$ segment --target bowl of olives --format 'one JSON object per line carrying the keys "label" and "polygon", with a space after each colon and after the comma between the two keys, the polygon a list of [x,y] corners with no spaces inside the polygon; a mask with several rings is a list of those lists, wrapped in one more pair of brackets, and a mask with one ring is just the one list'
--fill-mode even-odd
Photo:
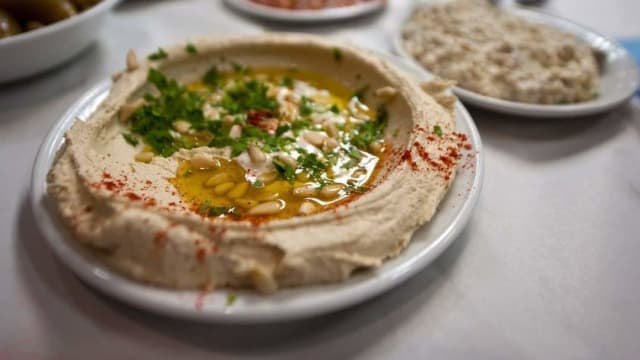
{"label": "bowl of olives", "polygon": [[36,74],[61,64],[78,54],[96,40],[103,22],[110,10],[119,0],[0,0],[0,83],[5,83]]}

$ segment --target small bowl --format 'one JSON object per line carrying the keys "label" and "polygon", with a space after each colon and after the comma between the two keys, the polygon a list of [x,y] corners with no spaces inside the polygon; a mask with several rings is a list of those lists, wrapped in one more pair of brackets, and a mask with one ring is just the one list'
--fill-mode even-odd
{"label": "small bowl", "polygon": [[110,10],[119,0],[103,0],[93,7],[75,16],[32,31],[5,38],[0,40],[0,84],[12,81],[39,73],[61,64],[78,54],[96,40],[102,25]]}

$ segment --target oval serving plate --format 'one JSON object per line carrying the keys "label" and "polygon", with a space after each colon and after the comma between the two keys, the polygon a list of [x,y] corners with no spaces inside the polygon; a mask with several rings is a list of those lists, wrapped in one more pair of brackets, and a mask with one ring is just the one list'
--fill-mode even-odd
{"label": "oval serving plate", "polygon": [[[110,81],[105,80],[81,97],[52,128],[42,144],[35,162],[32,174],[31,202],[37,223],[50,246],[60,259],[82,279],[94,287],[116,298],[140,308],[162,314],[193,320],[226,323],[253,323],[289,320],[313,316],[334,311],[356,304],[380,294],[399,284],[429,264],[451,244],[467,223],[479,196],[483,177],[483,153],[479,134],[470,115],[459,102],[456,106],[457,131],[466,134],[475,154],[471,159],[462,159],[466,166],[459,166],[457,175],[449,191],[432,220],[417,231],[408,247],[398,257],[388,261],[379,268],[357,274],[344,283],[283,289],[271,295],[262,295],[251,291],[220,289],[206,294],[196,290],[177,290],[155,287],[130,280],[114,272],[90,256],[72,239],[70,234],[58,219],[46,191],[46,176],[64,142],[64,133],[77,121],[86,121],[108,94],[111,85]],[[385,57],[400,69],[421,81],[428,80],[429,76],[398,58]],[[232,305],[228,304],[229,295],[236,298]]]}
{"label": "oval serving plate", "polygon": [[252,16],[280,22],[310,23],[319,22],[337,21],[362,16],[383,9],[386,4],[386,0],[371,0],[363,3],[347,6],[337,7],[315,10],[291,10],[272,7],[256,3],[250,0],[225,0],[227,4],[233,8]]}
{"label": "oval serving plate", "polygon": [[[463,102],[497,112],[529,117],[548,118],[574,117],[595,114],[607,111],[629,100],[638,89],[640,82],[640,73],[634,60],[625,48],[617,42],[592,30],[564,18],[525,8],[517,7],[504,7],[503,9],[526,19],[531,22],[543,24],[573,34],[583,41],[604,54],[604,61],[602,65],[599,95],[596,99],[580,103],[556,105],[549,105],[533,104],[504,100],[484,95],[458,87],[454,87],[453,91]],[[423,71],[427,71],[403,47],[402,31],[408,18],[393,32],[393,46],[396,53],[418,67]]]}

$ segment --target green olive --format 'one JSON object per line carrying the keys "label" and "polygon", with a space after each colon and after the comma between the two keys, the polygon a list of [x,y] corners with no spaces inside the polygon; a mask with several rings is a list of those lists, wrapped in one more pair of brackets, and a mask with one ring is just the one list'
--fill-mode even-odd
{"label": "green olive", "polygon": [[22,21],[34,21],[46,24],[53,23],[68,18],[77,14],[77,11],[73,3],[68,0],[31,0],[27,1],[21,0],[0,0],[0,6],[6,9],[14,15],[18,19]]}
{"label": "green olive", "polygon": [[0,8],[0,38],[2,38],[18,34],[20,33],[22,29],[16,20],[7,12]]}
{"label": "green olive", "polygon": [[25,24],[26,31],[31,31],[40,28],[44,27],[45,25],[37,21],[27,21]]}
{"label": "green olive", "polygon": [[83,11],[89,9],[101,1],[99,0],[71,0],[71,1],[79,11]]}

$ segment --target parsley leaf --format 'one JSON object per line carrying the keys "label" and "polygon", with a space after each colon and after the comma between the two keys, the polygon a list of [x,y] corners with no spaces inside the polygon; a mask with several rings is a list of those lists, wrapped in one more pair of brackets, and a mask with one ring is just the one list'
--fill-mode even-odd
{"label": "parsley leaf", "polygon": [[336,104],[333,104],[330,108],[329,110],[333,113],[335,114],[339,114],[340,112],[340,110]]}
{"label": "parsley leaf", "polygon": [[365,85],[355,90],[351,97],[353,97],[357,98],[360,101],[364,101],[364,97],[369,88],[369,85]]}
{"label": "parsley leaf", "polygon": [[299,104],[299,114],[303,116],[308,116],[312,114],[314,110],[313,101],[309,98],[305,96],[302,96],[302,97]]}
{"label": "parsley leaf", "polygon": [[349,185],[345,188],[345,190],[347,193],[348,194],[357,193],[361,193],[359,194],[366,192],[368,189],[369,188],[365,186]]}
{"label": "parsley leaf", "polygon": [[205,73],[202,79],[202,82],[207,85],[214,88],[219,88],[221,85],[221,76],[216,66],[213,66],[210,70]]}
{"label": "parsley leaf", "polygon": [[367,121],[355,127],[350,137],[350,143],[360,149],[367,149],[370,144],[382,138],[385,129],[388,121],[388,114],[385,108],[381,106],[378,108],[377,115],[375,120]]}
{"label": "parsley leaf", "polygon": [[334,61],[339,62],[341,62],[343,56],[342,51],[340,48],[336,47],[334,47],[332,53],[333,51],[333,55]]}
{"label": "parsley leaf", "polygon": [[185,51],[188,53],[193,55],[198,53],[198,51],[194,44],[190,43],[188,43],[185,47]]}
{"label": "parsley leaf", "polygon": [[122,133],[122,135],[125,141],[132,146],[137,146],[139,142],[137,138],[133,135],[129,133]]}
{"label": "parsley leaf", "polygon": [[233,305],[236,302],[237,298],[237,294],[232,292],[229,292],[226,299],[226,306],[229,307]]}
{"label": "parsley leaf", "polygon": [[292,79],[289,77],[284,77],[281,83],[282,86],[285,86],[289,88],[293,87],[294,83]]}
{"label": "parsley leaf", "polygon": [[441,138],[443,136],[443,132],[441,127],[439,125],[435,125],[433,129],[433,133],[437,135],[437,136]]}
{"label": "parsley leaf", "polygon": [[276,158],[275,157],[272,161],[272,162],[276,170],[279,174],[280,176],[286,180],[290,181],[294,180],[295,176],[295,169],[291,166],[282,162],[282,161]]}
{"label": "parsley leaf", "polygon": [[314,153],[310,153],[300,147],[297,151],[301,153],[297,160],[300,168],[307,172],[312,179],[319,182],[323,182],[322,176],[325,172],[328,166],[316,156],[318,155]]}
{"label": "parsley leaf", "polygon": [[148,59],[153,61],[165,59],[168,57],[168,53],[162,48],[158,48],[158,50],[154,53],[150,54],[148,57]]}

